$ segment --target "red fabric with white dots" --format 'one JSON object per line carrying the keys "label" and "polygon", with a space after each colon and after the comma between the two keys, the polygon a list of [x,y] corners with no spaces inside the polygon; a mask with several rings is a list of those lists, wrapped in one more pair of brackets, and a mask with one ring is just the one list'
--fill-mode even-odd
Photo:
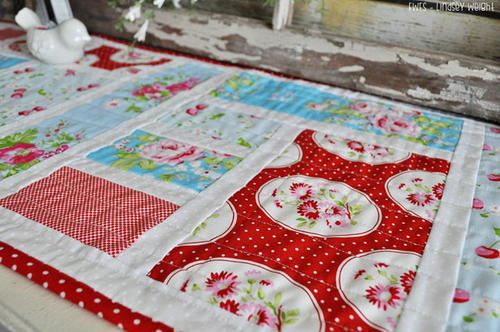
{"label": "red fabric with white dots", "polygon": [[153,321],[152,319],[139,313],[133,311],[119,303],[114,302],[102,294],[96,291],[90,287],[63,273],[12,247],[4,242],[0,242],[0,260],[1,264],[8,268],[38,284],[67,300],[78,305],[87,310],[127,331],[139,331],[144,332],[148,331],[163,332],[175,331],[174,329],[161,323]]}
{"label": "red fabric with white dots", "polygon": [[49,176],[26,187],[14,194],[0,200],[0,205],[23,216],[67,235],[87,245],[95,247],[114,257],[130,246],[145,232],[163,221],[179,207],[175,204],[68,167],[63,167]]}
{"label": "red fabric with white dots", "polygon": [[[306,286],[314,295],[323,312],[327,331],[338,330],[365,331],[374,329],[361,320],[353,309],[343,301],[336,284],[336,274],[340,263],[353,255],[375,250],[390,249],[423,253],[433,223],[406,212],[394,203],[388,195],[384,186],[385,182],[394,175],[409,170],[420,170],[448,174],[449,165],[447,161],[414,154],[405,161],[393,164],[371,165],[360,162],[348,161],[321,148],[312,139],[313,131],[305,130],[296,140],[304,154],[300,162],[285,168],[269,168],[265,169],[229,200],[236,208],[237,216],[236,225],[229,234],[211,243],[197,246],[180,246],[175,248],[149,272],[150,277],[163,283],[172,272],[194,262],[223,257],[240,259],[255,262],[285,273],[299,283]],[[345,238],[312,237],[283,227],[269,218],[258,206],[256,200],[256,192],[262,185],[275,178],[298,174],[321,178],[332,181],[343,182],[360,191],[366,193],[381,210],[383,217],[382,221],[375,231],[365,236]]]}
{"label": "red fabric with white dots", "polygon": [[142,66],[155,66],[170,62],[171,60],[167,58],[163,58],[156,61],[145,62],[131,63],[126,63],[114,61],[111,57],[120,51],[120,49],[104,45],[99,47],[85,52],[86,55],[94,55],[98,57],[98,61],[90,65],[93,67],[99,68],[111,71],[118,69],[127,67]]}

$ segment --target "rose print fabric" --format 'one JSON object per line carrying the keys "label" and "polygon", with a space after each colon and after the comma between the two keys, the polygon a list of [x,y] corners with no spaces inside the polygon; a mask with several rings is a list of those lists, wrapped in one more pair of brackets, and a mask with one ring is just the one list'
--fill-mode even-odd
{"label": "rose print fabric", "polygon": [[[179,207],[174,204],[154,197],[107,181],[68,167],[63,167],[46,178],[32,184],[13,195],[0,199],[0,206],[20,214],[30,219],[43,224],[80,241],[87,245],[95,247],[114,257],[128,247],[143,233],[164,220]],[[107,210],[104,215],[97,212]]]}
{"label": "rose print fabric", "polygon": [[472,206],[472,214],[469,224],[469,228],[463,253],[460,273],[447,330],[452,331],[463,329],[491,331],[497,330],[500,323],[500,191],[500,129],[496,127],[487,127],[481,161],[481,170],[478,175],[475,196]]}
{"label": "rose print fabric", "polygon": [[49,65],[34,63],[30,63],[24,66],[3,73],[0,78],[0,126],[7,124],[21,118],[29,116],[36,113],[45,111],[56,105],[93,91],[110,82],[108,78],[85,72],[75,69],[64,69]]}
{"label": "rose print fabric", "polygon": [[264,77],[247,73],[243,73],[226,81],[224,85],[215,90],[211,94],[221,98],[261,107],[290,114],[308,119],[337,124],[350,128],[389,137],[398,137],[405,140],[432,147],[453,151],[458,142],[463,121],[458,119],[419,111],[409,111],[398,108],[393,105],[363,100],[354,100],[329,93],[310,87],[302,86],[295,83],[275,81]]}
{"label": "rose print fabric", "polygon": [[[421,177],[425,174],[447,174],[449,165],[446,161],[413,154],[401,161],[377,165],[343,159],[332,147],[328,150],[317,144],[314,138],[321,134],[306,129],[295,141],[295,149],[302,151],[286,166],[266,168],[228,201],[228,207],[215,213],[222,227],[217,227],[208,219],[182,244],[175,248],[151,270],[150,277],[260,326],[266,326],[278,331],[318,331],[341,328],[352,330],[395,330],[404,303],[411,289],[432,223],[415,212],[420,205],[404,207],[398,200],[391,197],[385,188],[387,182],[393,177],[410,172]],[[343,144],[338,151],[344,152]]]}
{"label": "rose print fabric", "polygon": [[170,126],[197,134],[210,137],[215,140],[222,140],[248,148],[256,148],[270,138],[280,126],[277,122],[252,115],[244,114],[203,103],[194,102],[184,106],[175,112],[164,117],[160,121]]}
{"label": "rose print fabric", "polygon": [[115,168],[129,171],[143,175],[151,175],[155,180],[171,182],[197,191],[201,191],[239,163],[241,159],[231,155],[218,153],[214,151],[208,151],[188,144],[154,135],[138,129],[130,135],[114,142],[113,146],[108,146],[88,155],[88,158]]}
{"label": "rose print fabric", "polygon": [[[163,71],[136,83],[131,84],[110,94],[69,110],[63,114],[41,122],[37,126],[0,138],[0,180],[25,170],[46,159],[63,152],[76,144],[94,137],[117,126],[127,120],[135,117],[177,94],[188,90],[214,75],[216,71],[203,71],[203,67],[189,65]],[[155,95],[143,94],[142,93],[161,85],[163,90]],[[35,107],[28,115],[34,112],[41,112],[46,109],[42,107]],[[23,96],[24,90],[15,93]],[[24,101],[22,96],[14,99]],[[191,72],[198,76],[190,77]],[[157,82],[151,86],[150,82]],[[19,102],[16,107],[23,104]]]}

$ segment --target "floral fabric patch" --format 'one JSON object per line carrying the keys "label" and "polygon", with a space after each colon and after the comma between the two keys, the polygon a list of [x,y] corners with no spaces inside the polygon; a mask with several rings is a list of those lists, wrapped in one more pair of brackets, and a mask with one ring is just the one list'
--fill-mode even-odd
{"label": "floral fabric patch", "polygon": [[[327,331],[331,329],[393,331],[412,286],[432,225],[428,220],[409,212],[392,199],[386,190],[385,184],[391,177],[411,171],[448,173],[449,162],[414,154],[396,163],[373,164],[345,159],[319,145],[314,138],[319,134],[308,129],[300,134],[281,159],[275,161],[229,199],[228,203],[236,211],[225,214],[226,225],[233,220],[230,230],[206,219],[185,243],[175,248],[150,271],[150,277],[261,326],[266,326],[278,331]],[[212,240],[208,241],[204,234],[210,234]]]}
{"label": "floral fabric patch", "polygon": [[216,140],[222,140],[248,148],[254,148],[259,146],[271,137],[280,126],[277,122],[257,117],[257,116],[240,113],[215,106],[202,103],[190,103],[173,113],[165,116],[160,121],[170,126],[191,132],[195,134],[211,137]]}
{"label": "floral fabric patch", "polygon": [[95,247],[114,257],[130,246],[145,232],[160,223],[175,211],[179,207],[174,204],[143,193],[82,172],[68,167],[63,167],[45,178],[27,186],[15,194],[11,195],[0,200],[0,206],[22,215],[27,218],[63,233],[87,245]]}
{"label": "floral fabric patch", "polygon": [[69,148],[80,142],[86,138],[88,134],[87,130],[76,123],[63,118],[46,121],[35,127],[4,137],[0,139],[0,180],[16,174],[28,169],[42,161],[64,152]]}
{"label": "floral fabric patch", "polygon": [[465,330],[490,331],[497,330],[500,323],[500,175],[500,128],[488,126],[486,130],[485,139],[480,164],[480,171],[477,177],[477,185],[474,199],[472,203],[472,211],[462,257],[462,263],[447,329],[448,331]]}
{"label": "floral fabric patch", "polygon": [[281,82],[248,73],[243,73],[226,81],[224,85],[215,90],[210,94],[226,99],[290,114],[308,119],[336,124],[362,131],[390,137],[397,137],[409,141],[424,145],[447,150],[454,151],[460,137],[463,121],[458,119],[414,110],[410,111],[401,109],[396,105],[364,100],[350,99],[329,93],[310,87],[303,86],[289,82]]}
{"label": "floral fabric patch", "polygon": [[101,86],[111,82],[107,78],[74,69],[62,69],[54,66],[37,63],[31,63],[30,65],[2,74],[0,81],[0,126],[4,125],[35,113],[45,111],[51,107],[79,96],[94,91]]}
{"label": "floral fabric patch", "polygon": [[225,173],[235,167],[242,160],[238,157],[206,150],[184,143],[154,135],[141,130],[136,130],[132,134],[117,141],[111,146],[105,147],[88,155],[88,158],[112,167],[133,172],[142,175],[148,175],[157,180],[171,182],[197,191],[201,191],[217,180]]}

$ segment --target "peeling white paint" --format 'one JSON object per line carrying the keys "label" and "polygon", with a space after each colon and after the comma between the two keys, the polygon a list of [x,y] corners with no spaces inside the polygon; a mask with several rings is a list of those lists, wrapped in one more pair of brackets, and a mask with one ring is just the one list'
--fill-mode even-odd
{"label": "peeling white paint", "polygon": [[480,78],[484,80],[500,80],[500,75],[496,75],[487,71],[486,67],[480,70],[472,69],[461,66],[459,60],[452,60],[438,66],[427,63],[425,59],[407,54],[400,54],[401,59],[408,63],[416,66],[427,71],[435,73],[439,75],[446,75],[452,77],[475,77]]}
{"label": "peeling white paint", "polygon": [[337,69],[337,71],[342,72],[354,72],[363,71],[365,68],[362,66],[356,65],[352,65],[354,66],[348,66],[342,67]]}
{"label": "peeling white paint", "polygon": [[329,62],[330,60],[330,58],[326,56],[321,56],[321,60],[326,61],[324,62]]}
{"label": "peeling white paint", "polygon": [[447,87],[442,89],[439,94],[435,94],[426,89],[419,87],[415,89],[411,89],[407,90],[407,94],[412,97],[417,98],[423,100],[428,100],[437,99],[449,101],[470,103],[471,102],[477,102],[483,96],[487,89],[477,87],[469,86],[464,85],[462,82],[450,81]]}
{"label": "peeling white paint", "polygon": [[366,82],[366,77],[362,76],[359,77],[359,82],[363,84]]}

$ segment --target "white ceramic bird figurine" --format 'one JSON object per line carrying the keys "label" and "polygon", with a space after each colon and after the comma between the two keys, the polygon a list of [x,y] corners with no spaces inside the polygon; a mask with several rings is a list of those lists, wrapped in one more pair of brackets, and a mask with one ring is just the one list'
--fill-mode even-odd
{"label": "white ceramic bird figurine", "polygon": [[77,61],[83,57],[85,44],[89,42],[91,39],[84,24],[79,20],[72,18],[63,22],[56,27],[51,29],[44,27],[41,23],[39,18],[35,12],[28,8],[24,8],[18,12],[15,18],[16,23],[24,29],[27,33],[27,46],[33,56],[46,63],[53,64],[68,64]]}

